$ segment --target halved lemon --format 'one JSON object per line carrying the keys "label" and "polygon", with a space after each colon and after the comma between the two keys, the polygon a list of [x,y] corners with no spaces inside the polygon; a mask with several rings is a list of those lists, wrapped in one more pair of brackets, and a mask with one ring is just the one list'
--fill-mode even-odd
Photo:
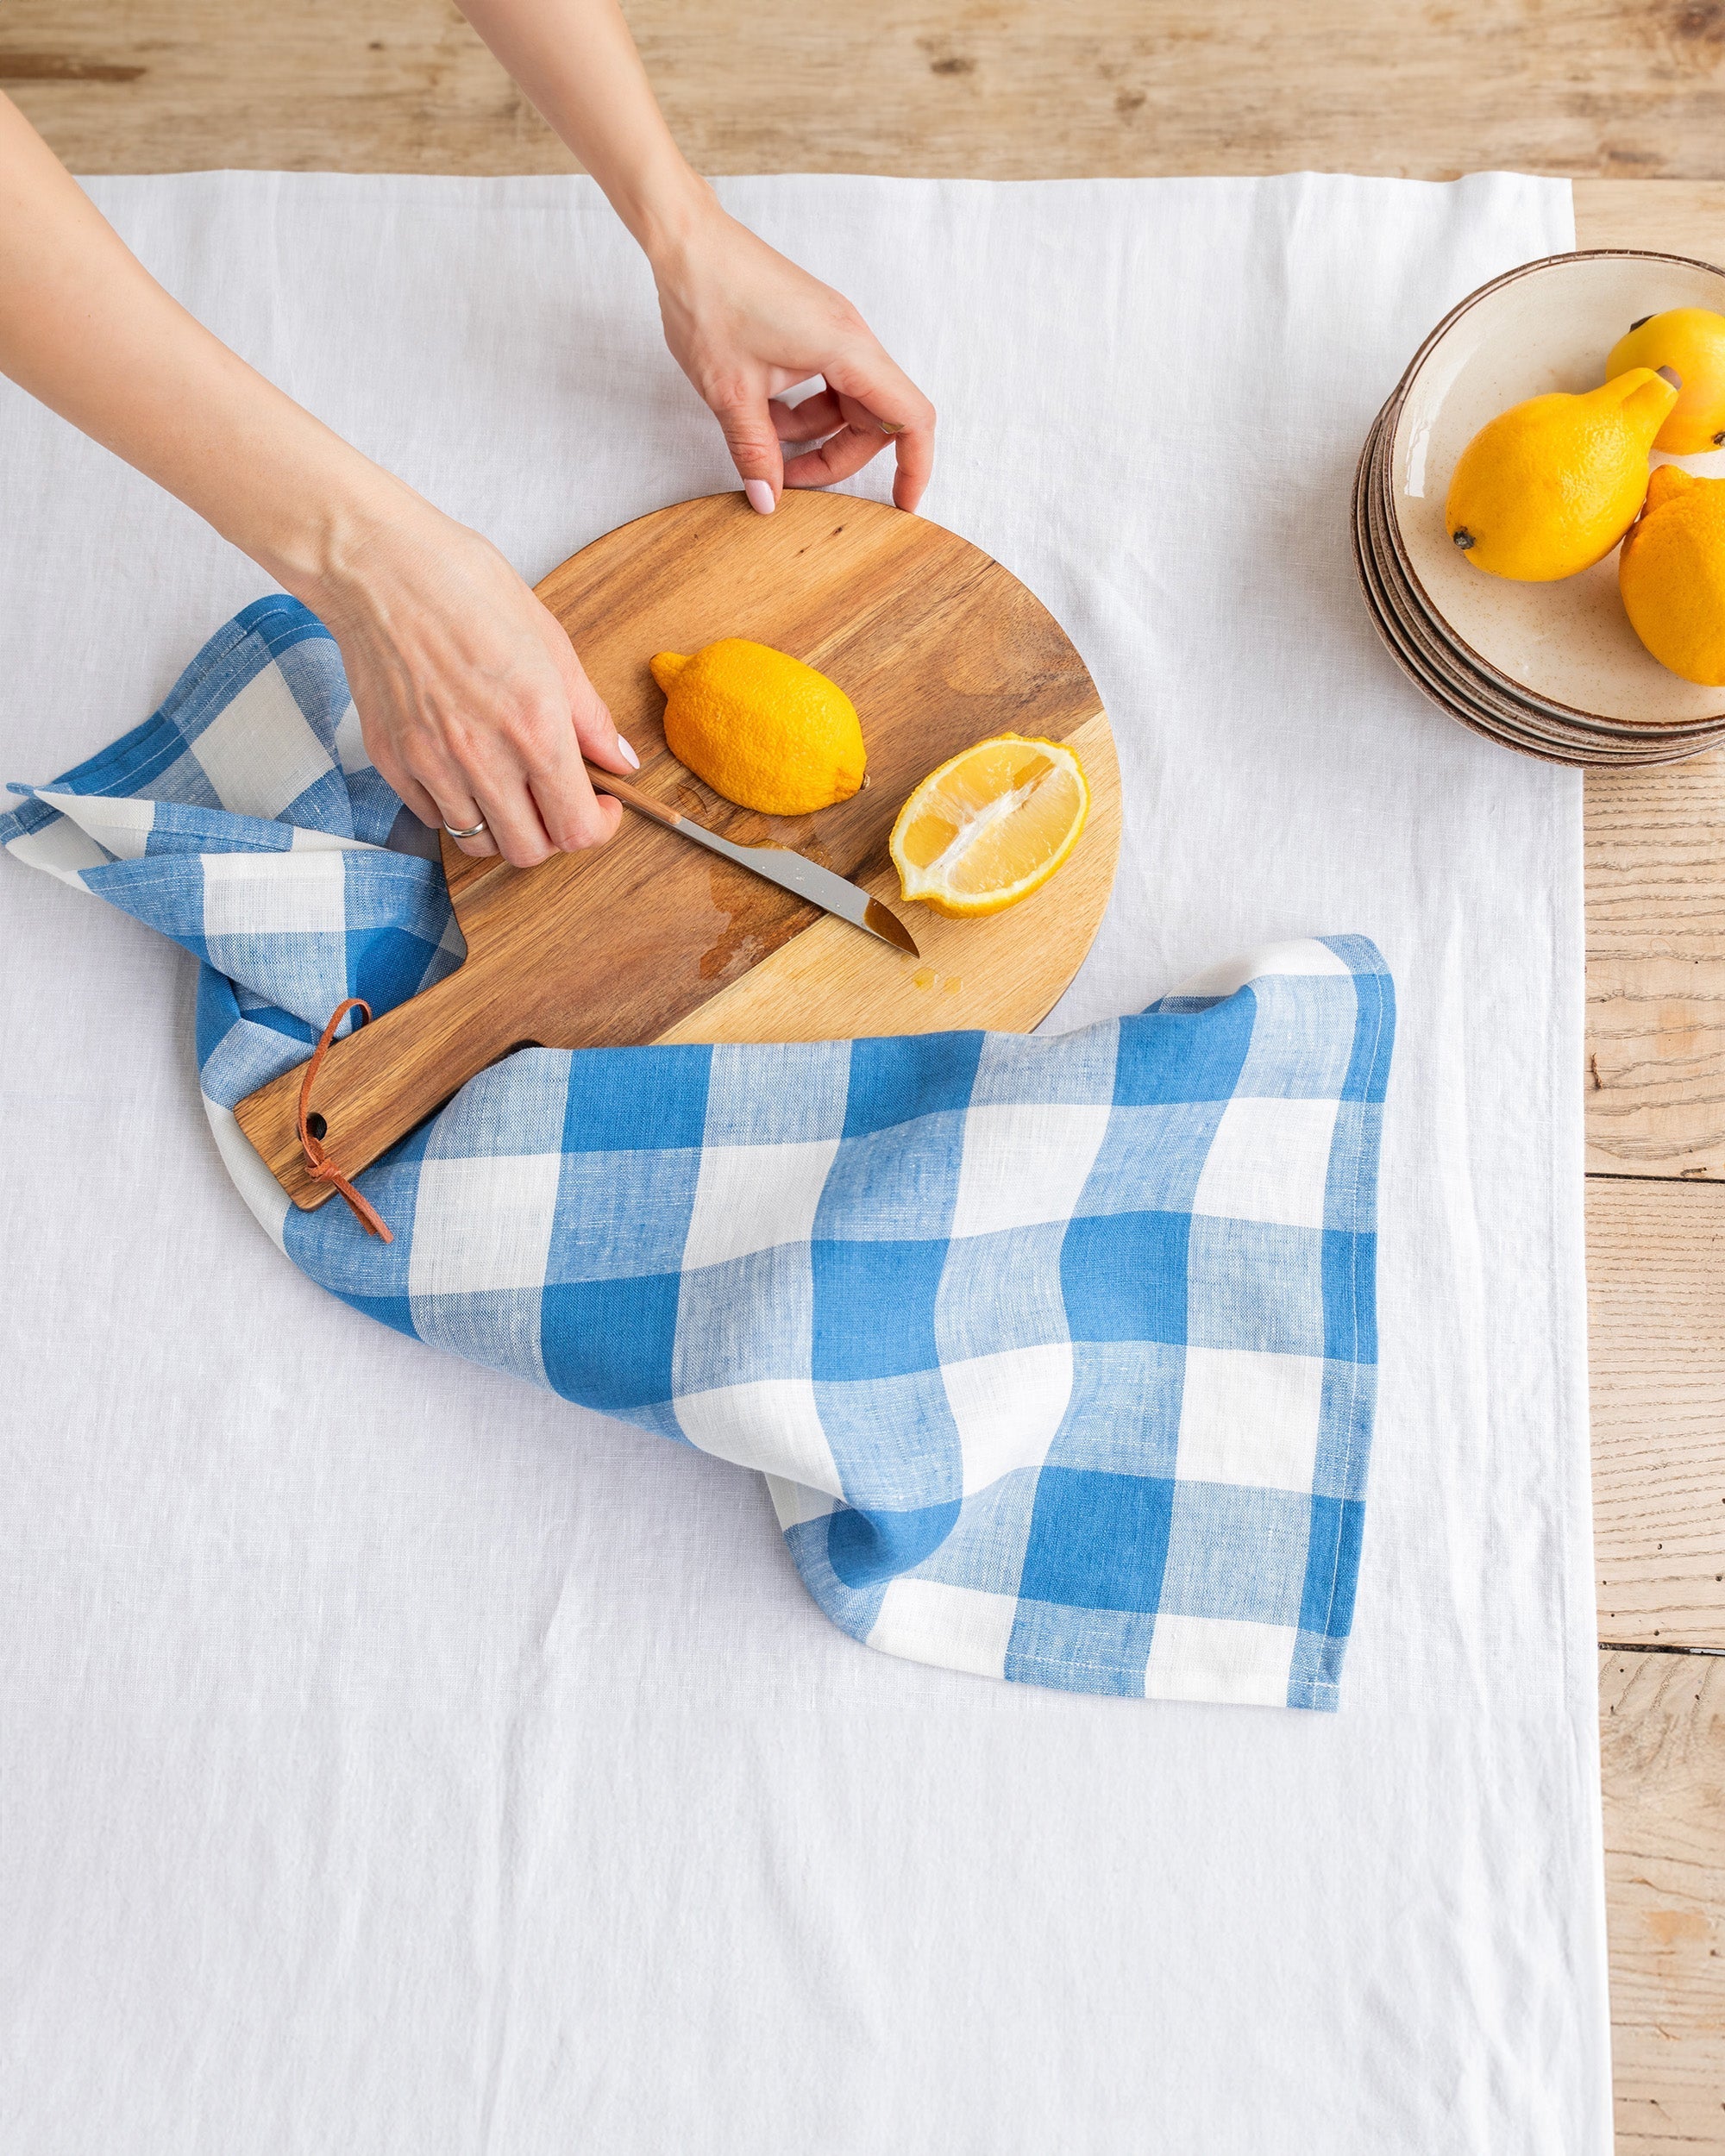
{"label": "halved lemon", "polygon": [[1077,842],[1089,807],[1089,790],[1079,757],[1064,743],[1007,734],[979,742],[940,766],[922,780],[905,803],[891,833],[890,851],[906,900],[917,900],[950,918],[995,913],[1032,894],[1062,866]]}

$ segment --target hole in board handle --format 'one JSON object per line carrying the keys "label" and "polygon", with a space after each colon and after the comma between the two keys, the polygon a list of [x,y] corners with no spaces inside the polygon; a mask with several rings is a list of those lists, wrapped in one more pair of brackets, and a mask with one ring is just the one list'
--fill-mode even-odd
{"label": "hole in board handle", "polygon": [[320,1112],[313,1111],[306,1117],[306,1128],[309,1134],[314,1138],[321,1142],[327,1135],[328,1125],[325,1119]]}

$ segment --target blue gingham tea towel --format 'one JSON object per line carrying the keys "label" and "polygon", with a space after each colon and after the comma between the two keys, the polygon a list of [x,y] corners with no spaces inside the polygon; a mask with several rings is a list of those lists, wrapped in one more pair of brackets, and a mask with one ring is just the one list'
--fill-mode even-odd
{"label": "blue gingham tea towel", "polygon": [[1351,1622],[1375,1394],[1375,1200],[1380,1119],[1394,1028],[1392,983],[1371,943],[1340,935],[1258,952],[1134,1016],[1055,1038],[969,1033],[795,1045],[516,1052],[355,1181],[395,1231],[386,1246],[335,1201],[310,1214],[291,1207],[234,1124],[233,1104],[305,1055],[343,997],[386,1010],[458,964],[461,950],[436,864],[386,847],[399,803],[367,760],[334,641],[296,601],[272,597],[248,607],[210,641],[149,721],[0,820],[0,840],[19,858],[93,891],[186,946],[202,961],[197,1044],[204,1104],[234,1180],[290,1258],[336,1296],[398,1330],[765,1474],[791,1555],[815,1600],[843,1629],[886,1651],[998,1677],[1105,1693],[1333,1708]]}

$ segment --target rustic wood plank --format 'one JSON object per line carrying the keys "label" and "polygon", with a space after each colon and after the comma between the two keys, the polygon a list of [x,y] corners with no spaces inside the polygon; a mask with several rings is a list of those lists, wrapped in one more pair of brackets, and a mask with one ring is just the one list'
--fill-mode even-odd
{"label": "rustic wood plank", "polygon": [[1574,210],[1578,248],[1628,247],[1683,254],[1713,262],[1725,262],[1725,184],[1656,180],[1613,180],[1578,177],[1574,183]]}
{"label": "rustic wood plank", "polygon": [[1716,752],[1681,763],[1640,771],[1590,772],[1586,780],[1587,977],[1587,1165],[1594,1172],[1700,1178],[1725,1178],[1725,753]]}
{"label": "rustic wood plank", "polygon": [[[1701,1178],[1725,1178],[1725,754],[1645,771],[1589,774],[1585,786],[1588,950],[1587,1166],[1595,1172]],[[1640,247],[1725,261],[1725,186],[1589,181],[1575,185],[1578,245]]]}
{"label": "rustic wood plank", "polygon": [[1603,1783],[1617,2156],[1687,2156],[1725,2147],[1725,1658],[1627,1652],[1600,1657]]}
{"label": "rustic wood plank", "polygon": [[1601,1639],[1614,1642],[1725,1647],[1725,1450],[1719,1439],[1725,1411],[1725,1192],[1716,1187],[1593,1178],[1587,1188],[1596,1554]]}
{"label": "rustic wood plank", "polygon": [[[801,0],[630,0],[629,14],[672,126],[697,166],[709,172],[843,170],[996,178],[1339,169],[1438,178],[1490,167],[1608,176],[1725,179],[1725,11],[1713,0],[1490,0],[1464,13],[1445,0],[1325,0],[1222,11],[1201,0],[1141,7],[1125,0],[845,0],[812,9]],[[570,169],[571,161],[445,0],[10,0],[0,20],[0,78],[74,168],[91,172],[237,166],[490,173]]]}

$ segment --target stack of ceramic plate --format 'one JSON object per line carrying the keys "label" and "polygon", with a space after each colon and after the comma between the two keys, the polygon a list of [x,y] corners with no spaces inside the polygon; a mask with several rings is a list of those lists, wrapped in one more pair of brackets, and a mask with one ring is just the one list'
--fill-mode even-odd
{"label": "stack of ceramic plate", "polygon": [[[1352,542],[1362,587],[1377,626],[1396,661],[1431,699],[1472,730],[1525,752],[1563,763],[1607,767],[1672,761],[1725,743],[1725,688],[1698,686],[1665,670],[1640,643],[1621,603],[1615,550],[1590,571],[1555,583],[1515,583],[1477,570],[1448,538],[1444,511],[1449,481],[1462,449],[1484,423],[1518,401],[1551,391],[1582,392],[1601,383],[1609,350],[1640,317],[1686,305],[1725,313],[1725,273],[1703,263],[1661,254],[1602,251],[1552,257],[1520,267],[1472,293],[1424,342],[1367,437],[1354,482]],[[1674,460],[1699,474],[1725,477],[1725,452]]]}

